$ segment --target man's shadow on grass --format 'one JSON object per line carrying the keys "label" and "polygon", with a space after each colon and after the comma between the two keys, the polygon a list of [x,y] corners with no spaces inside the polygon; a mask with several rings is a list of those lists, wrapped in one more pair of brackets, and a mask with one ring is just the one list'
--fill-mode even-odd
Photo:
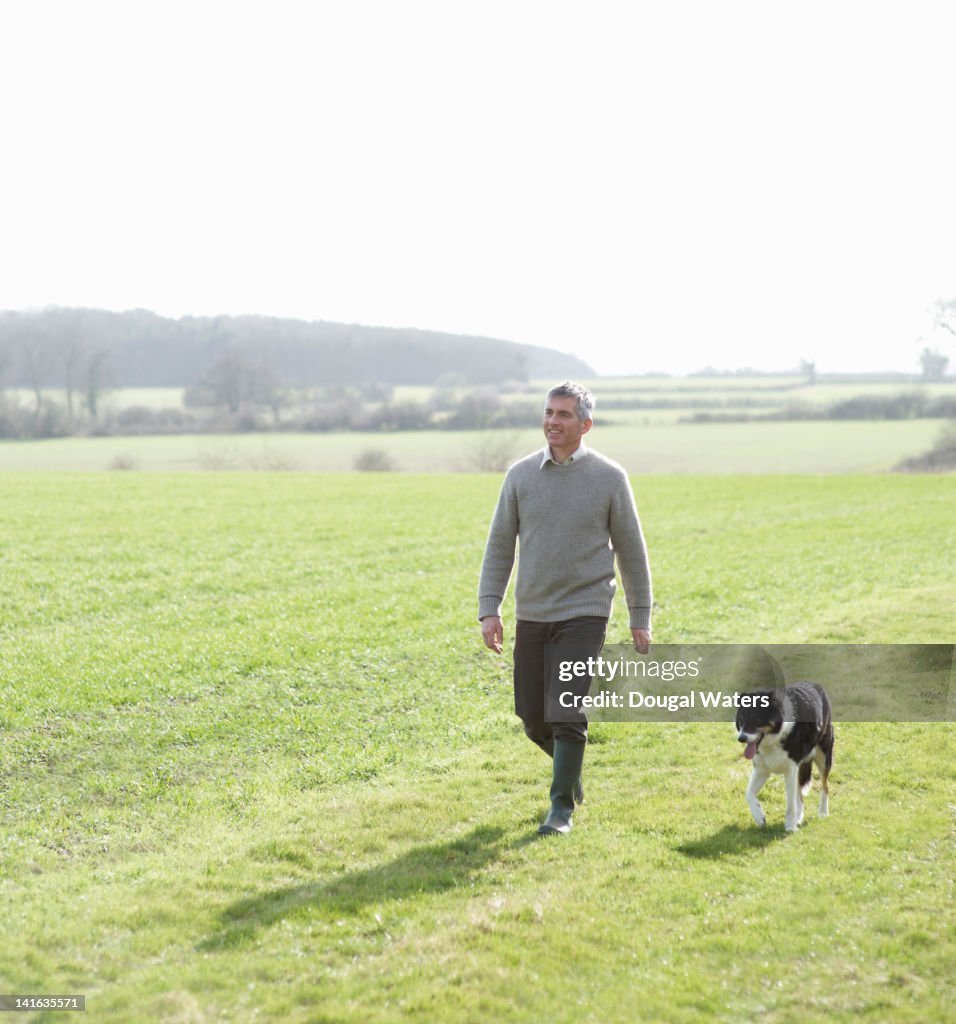
{"label": "man's shadow on grass", "polygon": [[782,825],[759,828],[753,825],[743,826],[727,824],[713,834],[676,846],[677,852],[696,859],[718,859],[729,856],[743,856],[761,849],[772,843],[786,838],[787,834]]}
{"label": "man's shadow on grass", "polygon": [[458,839],[418,847],[385,864],[343,874],[331,880],[290,886],[234,902],[221,913],[218,930],[199,944],[200,951],[212,951],[242,945],[262,929],[310,907],[333,914],[354,915],[364,907],[467,886],[472,876],[489,863],[499,858],[505,848],[516,849],[536,840],[537,836],[524,836],[504,843],[505,829],[501,827],[479,826]]}

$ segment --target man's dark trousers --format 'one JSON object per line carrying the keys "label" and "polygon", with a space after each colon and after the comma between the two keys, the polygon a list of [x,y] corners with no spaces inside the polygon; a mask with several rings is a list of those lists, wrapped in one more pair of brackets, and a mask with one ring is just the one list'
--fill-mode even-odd
{"label": "man's dark trousers", "polygon": [[560,692],[570,690],[586,694],[591,679],[576,677],[571,684],[561,683],[556,677],[556,644],[562,659],[582,660],[599,655],[606,637],[608,618],[600,616],[581,616],[557,622],[539,622],[519,619],[516,623],[514,654],[514,678],[515,710],[529,738],[551,754],[554,740],[582,743],[587,741],[587,720],[583,712],[556,707],[555,702]]}

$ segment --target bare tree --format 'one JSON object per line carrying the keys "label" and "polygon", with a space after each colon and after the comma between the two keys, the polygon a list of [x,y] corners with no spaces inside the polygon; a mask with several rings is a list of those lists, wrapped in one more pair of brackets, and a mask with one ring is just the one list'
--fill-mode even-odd
{"label": "bare tree", "polygon": [[242,401],[245,383],[250,374],[249,360],[234,348],[228,348],[220,355],[204,375],[203,381],[212,391],[217,404],[226,405],[230,413],[238,413]]}
{"label": "bare tree", "polygon": [[75,391],[79,389],[82,376],[82,368],[86,354],[86,349],[84,341],[75,335],[70,334],[60,340],[58,347],[59,351],[59,360],[62,366],[68,425],[72,424],[74,419],[74,409],[73,396]]}
{"label": "bare tree", "polygon": [[247,397],[252,403],[268,407],[273,415],[274,422],[278,423],[280,418],[281,410],[288,402],[288,397],[280,385],[278,376],[272,365],[264,360],[256,360],[253,366]]}
{"label": "bare tree", "polygon": [[272,366],[264,360],[252,358],[231,345],[223,351],[202,377],[201,384],[209,388],[217,404],[226,406],[231,414],[238,413],[244,404],[269,406],[277,420],[282,403],[282,396],[277,376]]}
{"label": "bare tree", "polygon": [[17,340],[17,356],[22,371],[27,380],[35,398],[35,414],[39,416],[43,403],[42,385],[48,379],[53,363],[53,351],[48,337],[35,325],[31,325],[21,332]]}
{"label": "bare tree", "polygon": [[109,389],[109,354],[104,350],[100,350],[91,354],[86,362],[85,373],[85,404],[90,415],[95,419],[98,414],[98,403],[104,392]]}
{"label": "bare tree", "polygon": [[938,300],[935,306],[935,325],[947,331],[952,334],[956,335],[956,299],[949,300]]}

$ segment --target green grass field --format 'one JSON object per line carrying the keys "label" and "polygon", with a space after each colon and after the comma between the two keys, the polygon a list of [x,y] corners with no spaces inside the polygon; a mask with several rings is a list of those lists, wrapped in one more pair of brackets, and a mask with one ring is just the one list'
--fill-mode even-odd
{"label": "green grass field", "polygon": [[[754,829],[743,796],[748,772],[729,725],[595,725],[586,763],[587,800],[568,839],[539,841],[533,832],[546,807],[547,761],[525,740],[511,711],[509,662],[482,649],[475,617],[476,572],[500,479],[495,475],[116,474],[0,475],[0,728],[1,992],[85,993],[90,1021],[484,1022],[489,1021],[941,1021],[953,1006],[953,725],[838,724],[830,817],[785,838],[780,779],[764,790],[769,829]],[[956,482],[952,477],[639,477],[634,480],[656,578],[655,640],[786,642],[952,642],[956,600]],[[609,639],[628,635],[618,606]]]}

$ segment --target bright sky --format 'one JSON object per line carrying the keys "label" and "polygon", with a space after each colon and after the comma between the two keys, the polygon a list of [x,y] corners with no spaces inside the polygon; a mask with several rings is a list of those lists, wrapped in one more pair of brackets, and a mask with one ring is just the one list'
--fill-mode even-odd
{"label": "bright sky", "polygon": [[187,0],[0,1],[0,213],[0,309],[53,305],[151,309],[166,316],[249,313],[444,330],[546,345],[579,354],[604,374],[750,365],[778,370],[812,357],[820,370],[893,368],[916,371],[918,352],[927,344],[956,358],[956,338],[932,327],[931,305],[956,294],[956,3],[916,0],[675,0],[569,3],[558,0]]}

